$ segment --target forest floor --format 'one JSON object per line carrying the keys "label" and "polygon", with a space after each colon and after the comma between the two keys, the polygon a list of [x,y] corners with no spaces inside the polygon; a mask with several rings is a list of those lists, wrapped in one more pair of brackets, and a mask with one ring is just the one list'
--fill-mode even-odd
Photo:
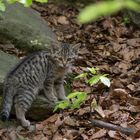
{"label": "forest floor", "polygon": [[[75,76],[87,71],[87,67],[94,67],[99,69],[98,72],[102,74],[108,74],[108,77],[111,81],[111,87],[109,88],[100,83],[93,86],[87,85],[83,79],[71,80],[71,88],[75,91],[83,91],[87,93],[89,97],[81,107],[82,108],[71,110],[66,110],[60,113],[56,113],[45,120],[41,122],[35,122],[37,129],[35,133],[31,133],[26,130],[18,132],[16,128],[12,128],[8,131],[5,129],[0,130],[0,135],[2,140],[30,139],[33,140],[104,140],[127,140],[140,139],[140,30],[136,27],[126,23],[125,19],[121,13],[114,16],[102,18],[95,22],[89,24],[81,25],[76,22],[76,17],[79,12],[79,10],[70,5],[51,3],[49,3],[44,6],[34,6],[34,9],[40,12],[42,17],[46,20],[48,24],[56,34],[59,41],[72,44],[81,43],[80,56],[81,56],[80,60],[77,60],[72,70]],[[118,131],[109,130],[91,125],[90,120],[94,119],[99,120],[120,126],[134,128],[136,133],[131,135],[127,135]],[[97,108],[91,109],[90,104],[93,100],[97,102],[96,107]]]}

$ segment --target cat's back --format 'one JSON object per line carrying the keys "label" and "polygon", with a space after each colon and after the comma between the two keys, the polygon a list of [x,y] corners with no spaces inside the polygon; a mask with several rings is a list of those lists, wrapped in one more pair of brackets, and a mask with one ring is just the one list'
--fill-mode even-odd
{"label": "cat's back", "polygon": [[12,68],[8,73],[6,78],[12,77],[19,74],[19,75],[21,74],[22,76],[22,73],[26,73],[31,71],[31,70],[36,68],[43,64],[43,63],[47,61],[48,57],[47,59],[48,55],[48,52],[44,51],[38,51],[40,52],[35,52],[26,56],[26,57],[19,61],[19,63]]}

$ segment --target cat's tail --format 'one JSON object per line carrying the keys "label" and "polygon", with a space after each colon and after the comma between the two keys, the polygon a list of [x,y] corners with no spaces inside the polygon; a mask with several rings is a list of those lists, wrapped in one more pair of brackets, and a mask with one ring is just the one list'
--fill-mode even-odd
{"label": "cat's tail", "polygon": [[3,95],[2,108],[2,110],[0,116],[1,120],[4,121],[8,120],[8,119],[10,115],[11,110],[13,102],[13,95],[14,95],[13,91],[14,93],[13,89],[12,89],[9,87],[5,87]]}

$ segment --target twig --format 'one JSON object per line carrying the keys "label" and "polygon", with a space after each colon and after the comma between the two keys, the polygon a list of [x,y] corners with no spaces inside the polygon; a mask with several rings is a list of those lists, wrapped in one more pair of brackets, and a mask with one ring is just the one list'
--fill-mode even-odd
{"label": "twig", "polygon": [[111,130],[118,131],[128,135],[131,135],[136,133],[136,130],[133,128],[127,128],[120,126],[119,126],[109,123],[98,120],[93,119],[95,120],[90,120],[91,124],[94,126],[101,128],[105,128]]}

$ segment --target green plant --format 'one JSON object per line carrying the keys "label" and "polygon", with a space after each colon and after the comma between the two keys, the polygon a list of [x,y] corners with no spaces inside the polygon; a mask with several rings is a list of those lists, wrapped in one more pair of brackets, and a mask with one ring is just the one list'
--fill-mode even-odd
{"label": "green plant", "polygon": [[3,1],[0,0],[0,11],[5,11],[5,6],[3,2]]}
{"label": "green plant", "polygon": [[86,23],[91,21],[96,20],[101,17],[103,16],[107,16],[117,12],[121,10],[122,9],[129,9],[135,11],[140,11],[140,3],[137,2],[140,2],[139,0],[135,1],[137,0],[107,0],[105,1],[99,2],[94,4],[90,4],[90,5],[85,7],[79,14],[78,17],[78,21],[82,23]]}
{"label": "green plant", "polygon": [[128,16],[124,16],[126,17],[123,17],[123,22],[126,24],[130,24],[130,22],[131,22],[129,17]]}
{"label": "green plant", "polygon": [[[71,108],[70,109],[80,108],[80,106],[87,98],[87,93],[85,92],[74,92],[72,93],[71,93],[67,96],[68,100],[61,101],[57,103],[54,109],[54,112],[59,109]],[[110,85],[110,81],[107,77],[106,78],[107,74],[97,74],[97,70],[99,69],[96,68],[87,68],[88,70],[88,72],[85,72],[81,74],[74,78],[76,79],[80,78],[84,78],[86,83],[89,84],[91,85],[89,86],[93,86],[93,85],[98,83],[99,81],[103,83],[104,84],[109,87]],[[96,109],[95,107],[95,104],[94,106],[92,105],[90,106],[94,107],[96,110],[97,108],[98,110],[98,106],[96,105]],[[94,103],[90,103],[92,104]]]}
{"label": "green plant", "polygon": [[59,109],[63,109],[68,108],[72,109],[79,108],[81,104],[82,103],[86,100],[87,94],[84,92],[74,92],[72,93],[71,93],[67,96],[68,100],[59,101],[56,105],[54,109],[54,111],[58,110]]}
{"label": "green plant", "polygon": [[108,74],[97,74],[97,70],[99,69],[95,68],[91,67],[93,68],[86,68],[90,71],[87,73],[88,72],[84,73],[83,73],[79,75],[76,77],[75,76],[76,80],[78,78],[84,78],[86,83],[89,84],[91,85],[89,86],[93,86],[93,85],[98,83],[99,81],[103,83],[105,85],[109,87],[110,87],[110,81],[107,77]]}
{"label": "green plant", "polygon": [[[9,3],[10,4],[17,2],[21,3],[22,4],[26,7],[32,6],[31,5],[33,1],[33,0],[0,0],[0,11],[5,11],[6,7],[5,6],[5,1]],[[49,1],[47,0],[35,0],[37,2],[45,3]]]}

